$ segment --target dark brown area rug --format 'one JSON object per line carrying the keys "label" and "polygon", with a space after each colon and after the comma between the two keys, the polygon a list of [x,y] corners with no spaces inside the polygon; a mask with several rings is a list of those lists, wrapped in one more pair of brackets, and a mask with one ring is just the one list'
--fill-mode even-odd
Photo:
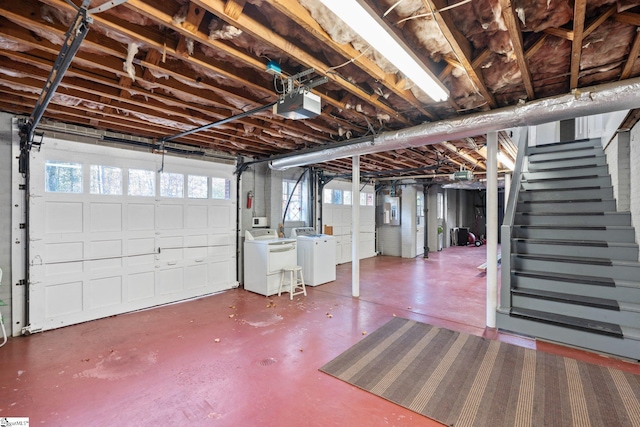
{"label": "dark brown area rug", "polygon": [[614,369],[582,362],[569,358],[545,353],[400,318],[395,318],[322,367],[321,371],[446,425],[459,426],[640,426],[640,376]]}

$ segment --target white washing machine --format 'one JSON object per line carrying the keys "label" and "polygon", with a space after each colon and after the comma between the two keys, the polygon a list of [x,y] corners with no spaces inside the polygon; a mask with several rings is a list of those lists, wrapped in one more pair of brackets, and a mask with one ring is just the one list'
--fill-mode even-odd
{"label": "white washing machine", "polygon": [[277,231],[270,229],[253,229],[246,231],[244,246],[244,289],[266,296],[277,294],[279,288],[282,268],[297,265],[297,243],[295,238],[278,238]]}
{"label": "white washing machine", "polygon": [[291,238],[295,237],[297,241],[297,259],[298,263],[302,268],[305,284],[309,286],[315,286],[336,280],[336,238],[330,235],[318,234],[313,227],[301,227],[292,229]]}

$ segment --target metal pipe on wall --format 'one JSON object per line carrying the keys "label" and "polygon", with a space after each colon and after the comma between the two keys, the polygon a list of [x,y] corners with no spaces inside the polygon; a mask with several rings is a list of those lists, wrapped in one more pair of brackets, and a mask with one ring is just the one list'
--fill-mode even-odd
{"label": "metal pipe on wall", "polygon": [[279,170],[359,155],[433,144],[448,140],[470,137],[509,128],[553,122],[572,118],[640,107],[640,78],[628,79],[622,84],[618,82],[577,89],[567,94],[533,101],[523,104],[420,125],[396,131],[383,133],[374,137],[373,141],[363,141],[318,151],[295,155],[271,161],[270,168]]}

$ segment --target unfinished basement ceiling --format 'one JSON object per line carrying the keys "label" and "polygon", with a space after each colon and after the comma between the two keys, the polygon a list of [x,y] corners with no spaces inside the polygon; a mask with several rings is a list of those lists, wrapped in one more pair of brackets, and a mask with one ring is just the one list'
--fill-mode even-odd
{"label": "unfinished basement ceiling", "polygon": [[[286,77],[312,68],[316,71],[304,79],[328,78],[328,82],[312,89],[322,100],[322,114],[312,119],[290,120],[266,111],[173,141],[184,146],[261,159],[274,155],[339,144],[350,139],[567,93],[572,89],[628,79],[640,75],[639,53],[640,0],[512,0],[464,0],[457,2],[438,0],[385,0],[368,3],[451,92],[449,100],[437,103],[401,75],[401,64],[389,64],[316,0],[129,0],[124,4],[94,16],[89,33],[46,111],[45,118],[122,133],[158,139],[233,116],[277,100],[283,81],[265,71],[269,60],[278,63]],[[81,4],[81,0],[0,0],[0,111],[30,115],[77,11],[69,3]],[[486,149],[484,135],[430,145],[361,156],[361,171],[375,173],[394,169],[396,175],[448,174],[463,167],[478,172],[485,172]],[[349,158],[322,164],[325,169],[339,173],[351,171]],[[505,132],[499,134],[500,148],[513,159],[516,147]],[[106,0],[92,0],[90,7],[97,7]]]}

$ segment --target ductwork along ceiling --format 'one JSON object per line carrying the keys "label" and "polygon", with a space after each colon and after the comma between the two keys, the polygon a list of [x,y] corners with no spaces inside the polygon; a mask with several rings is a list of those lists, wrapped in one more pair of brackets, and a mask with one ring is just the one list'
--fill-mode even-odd
{"label": "ductwork along ceiling", "polygon": [[[317,0],[132,0],[94,16],[88,34],[44,114],[45,118],[158,140],[277,101],[287,77],[314,68],[314,72],[299,80],[303,84],[326,76],[328,81],[311,89],[321,97],[321,114],[313,119],[290,120],[268,110],[174,140],[185,147],[259,159],[342,144],[349,140],[516,105],[558,95],[589,86],[626,80],[640,75],[639,50],[640,0],[459,0],[368,0],[368,4],[450,92],[449,100],[436,102],[402,75],[402,64],[390,64]],[[80,6],[81,0],[0,0],[0,111],[30,115],[64,41],[65,33],[77,13],[70,3]],[[484,172],[486,159],[484,135],[362,155],[361,171],[376,173],[391,170],[398,176],[451,173],[461,168]],[[321,165],[325,169],[342,174],[351,170],[350,159],[337,159]],[[507,133],[499,132],[500,149],[513,159],[516,150]],[[266,71],[269,62],[281,67],[281,76]],[[92,9],[108,1],[92,0]]]}

